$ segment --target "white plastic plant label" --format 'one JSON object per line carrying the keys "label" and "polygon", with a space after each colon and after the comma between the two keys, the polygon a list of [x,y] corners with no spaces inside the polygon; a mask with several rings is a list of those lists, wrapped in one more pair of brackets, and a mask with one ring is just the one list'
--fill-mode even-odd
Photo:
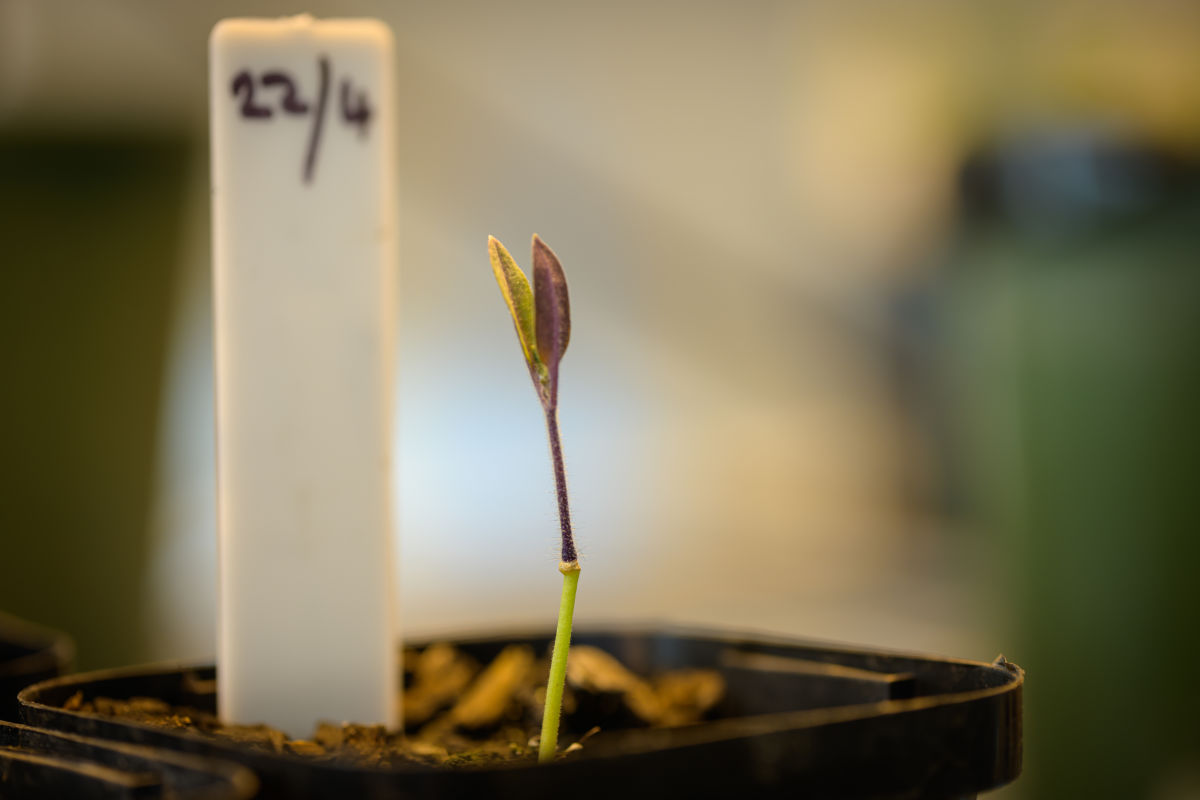
{"label": "white plastic plant label", "polygon": [[229,723],[269,723],[296,737],[308,737],[317,720],[397,725],[397,642],[393,608],[391,403],[395,254],[393,39],[385,24],[370,20],[318,20],[303,16],[271,20],[229,19],[215,26],[210,41],[210,68],[219,546],[218,713]]}

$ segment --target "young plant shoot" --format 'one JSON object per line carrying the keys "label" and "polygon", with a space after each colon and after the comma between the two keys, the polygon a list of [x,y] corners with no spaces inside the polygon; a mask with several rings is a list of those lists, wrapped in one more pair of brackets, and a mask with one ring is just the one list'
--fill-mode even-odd
{"label": "young plant shoot", "polygon": [[549,762],[555,756],[575,598],[580,568],[573,537],[557,416],[558,367],[570,339],[570,313],[566,281],[560,262],[551,249],[535,234],[532,241],[533,286],[502,244],[493,237],[489,237],[489,255],[496,279],[512,317],[531,377],[544,411],[550,444],[561,532],[561,559],[558,570],[563,574],[563,586],[548,683],[538,757],[540,762]]}

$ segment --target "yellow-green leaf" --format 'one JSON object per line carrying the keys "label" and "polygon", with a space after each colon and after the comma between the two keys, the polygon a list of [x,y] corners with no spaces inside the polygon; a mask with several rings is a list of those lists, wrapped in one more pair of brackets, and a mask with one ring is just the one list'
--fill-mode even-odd
{"label": "yellow-green leaf", "polygon": [[506,249],[496,238],[489,236],[489,254],[495,277],[510,312],[523,352],[531,373],[535,375],[541,371],[535,336],[535,309],[533,293],[526,276]]}

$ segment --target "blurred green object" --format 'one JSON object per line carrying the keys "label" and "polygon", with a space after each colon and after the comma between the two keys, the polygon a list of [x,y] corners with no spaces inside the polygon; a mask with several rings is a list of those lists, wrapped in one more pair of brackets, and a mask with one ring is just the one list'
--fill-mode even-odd
{"label": "blurred green object", "polygon": [[70,633],[77,641],[80,667],[91,668],[138,661],[142,655],[144,567],[170,296],[177,262],[187,147],[177,141],[67,138],[29,134],[0,136],[0,318],[5,346],[0,521],[0,609]]}
{"label": "blurred green object", "polygon": [[1047,150],[1034,145],[999,159],[980,195],[1000,200],[970,209],[957,259],[947,277],[948,362],[967,488],[991,538],[998,571],[992,592],[1018,610],[1009,656],[1026,669],[1027,770],[1019,794],[1029,797],[1191,797],[1200,787],[1200,692],[1197,688],[1200,540],[1196,483],[1200,465],[1196,412],[1200,407],[1200,171],[1142,151],[1057,141]]}

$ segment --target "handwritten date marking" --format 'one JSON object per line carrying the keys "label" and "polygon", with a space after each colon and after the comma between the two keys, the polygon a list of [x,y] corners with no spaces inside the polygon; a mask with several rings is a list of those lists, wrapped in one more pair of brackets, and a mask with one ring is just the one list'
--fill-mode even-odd
{"label": "handwritten date marking", "polygon": [[[240,98],[240,115],[247,120],[262,121],[274,119],[276,109],[287,115],[300,116],[313,114],[307,149],[302,164],[302,179],[305,184],[312,183],[326,115],[332,68],[328,56],[321,55],[317,57],[318,84],[314,110],[311,103],[300,95],[295,77],[283,70],[268,70],[258,76],[257,83],[263,90],[276,89],[279,95],[278,106],[256,102],[256,79],[249,69],[243,69],[232,78],[231,91],[234,98]],[[341,122],[356,127],[360,139],[366,137],[373,112],[366,91],[356,88],[350,78],[342,78],[339,85],[338,102]]]}

